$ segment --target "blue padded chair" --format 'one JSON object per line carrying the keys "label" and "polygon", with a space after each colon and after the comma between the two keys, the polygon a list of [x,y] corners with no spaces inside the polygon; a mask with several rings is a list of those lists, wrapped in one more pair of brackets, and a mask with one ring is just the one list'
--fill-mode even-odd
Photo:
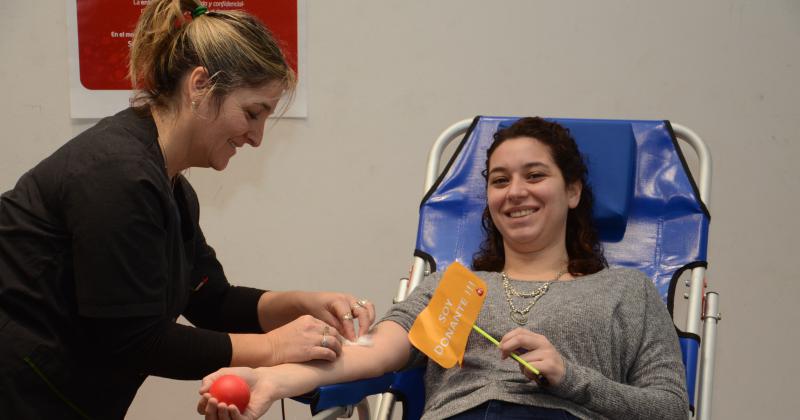
{"label": "blue padded chair", "polygon": [[[692,270],[691,278],[685,282],[690,289],[688,321],[684,332],[679,329],[690,402],[694,411],[699,354],[703,353],[696,418],[709,418],[715,330],[719,317],[716,311],[716,292],[705,293],[704,277],[709,218],[706,205],[710,183],[710,155],[702,142],[691,130],[675,125],[676,132],[696,150],[700,163],[700,189],[693,179],[678,145],[673,126],[667,121],[551,119],[569,128],[588,163],[589,181],[595,195],[594,218],[610,265],[636,268],[653,279],[671,313],[679,277],[685,270]],[[409,282],[402,282],[396,300],[402,300],[418,283],[424,274],[445,268],[455,260],[469,267],[482,239],[481,218],[485,203],[485,181],[481,173],[485,166],[486,152],[497,130],[513,123],[517,118],[477,117],[453,125],[443,133],[432,148],[427,169],[426,194],[421,203],[414,267]],[[421,382],[421,371],[388,374],[371,380],[321,387],[312,397],[312,411],[321,418],[335,410],[331,407],[357,403],[367,395],[384,392],[379,405],[379,418],[387,418],[396,399],[404,404],[404,419],[418,419],[424,404],[424,392]],[[439,171],[440,158],[447,144],[467,130],[444,170]],[[700,344],[700,321],[705,321],[704,338],[702,350]]]}

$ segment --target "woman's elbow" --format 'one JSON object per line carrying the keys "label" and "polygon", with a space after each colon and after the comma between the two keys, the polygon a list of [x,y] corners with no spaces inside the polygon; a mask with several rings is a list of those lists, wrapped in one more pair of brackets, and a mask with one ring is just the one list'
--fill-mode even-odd
{"label": "woman's elbow", "polygon": [[367,364],[366,368],[370,377],[376,377],[385,373],[399,370],[407,364],[410,356],[411,346],[408,340],[406,331],[401,327],[393,322],[382,322],[373,337],[373,347],[370,348],[369,354],[362,358],[361,362]]}

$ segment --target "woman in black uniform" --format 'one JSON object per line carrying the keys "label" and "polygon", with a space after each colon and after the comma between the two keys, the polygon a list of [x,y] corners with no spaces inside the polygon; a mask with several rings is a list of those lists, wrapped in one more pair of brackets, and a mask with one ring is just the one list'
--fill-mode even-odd
{"label": "woman in black uniform", "polygon": [[[190,167],[224,168],[242,145],[259,146],[266,119],[273,112],[281,95],[294,87],[294,75],[269,31],[253,17],[241,12],[209,12],[194,0],[152,0],[142,13],[131,48],[130,75],[137,92],[133,107],[107,118],[70,141],[23,176],[0,200],[0,408],[7,418],[122,418],[147,375],[196,380],[224,366],[265,366],[318,359],[335,360],[341,348],[336,333],[354,339],[353,317],[357,318],[363,330],[375,319],[371,303],[340,293],[274,292],[231,286],[199,226],[199,206],[194,190],[180,172]],[[196,328],[175,323],[179,315],[185,316]]]}

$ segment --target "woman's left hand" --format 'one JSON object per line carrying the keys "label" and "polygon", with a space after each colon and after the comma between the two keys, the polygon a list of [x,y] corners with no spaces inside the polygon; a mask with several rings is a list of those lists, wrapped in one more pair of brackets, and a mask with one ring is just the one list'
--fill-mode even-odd
{"label": "woman's left hand", "polygon": [[[204,414],[207,420],[256,420],[265,414],[277,397],[274,397],[274,388],[265,375],[257,369],[253,369],[246,367],[235,367],[233,368],[224,368],[210,374],[203,379],[199,392],[201,396],[197,406],[198,414]],[[251,393],[249,402],[244,412],[240,413],[236,406],[226,404],[218,400],[209,393],[212,383],[223,375],[236,375],[243,379],[249,386]]]}
{"label": "woman's left hand", "polygon": [[[501,357],[504,359],[509,358],[513,351],[521,358],[535,367],[546,377],[550,385],[557,386],[563,381],[565,374],[565,366],[564,361],[561,355],[545,336],[538,334],[522,328],[517,328],[504,335],[500,342]],[[525,376],[534,381],[534,374],[520,364],[520,369]]]}
{"label": "woman's left hand", "polygon": [[[330,292],[303,292],[303,296],[299,301],[307,313],[329,324],[341,333],[348,340],[355,341],[357,337],[364,334],[368,331],[375,319],[375,308],[371,302],[347,294]],[[358,319],[358,336],[355,331],[354,319]]]}

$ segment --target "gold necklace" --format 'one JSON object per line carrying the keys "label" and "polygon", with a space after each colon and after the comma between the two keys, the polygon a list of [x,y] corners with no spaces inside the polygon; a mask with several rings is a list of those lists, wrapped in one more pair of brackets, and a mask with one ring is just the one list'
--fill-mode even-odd
{"label": "gold necklace", "polygon": [[[510,283],[506,272],[501,272],[506,299],[510,308],[510,318],[516,323],[521,326],[527,325],[530,311],[542,296],[548,292],[551,283],[559,280],[566,272],[566,270],[560,270],[557,274],[554,280],[549,281],[530,292],[520,292],[513,288]],[[517,308],[513,301],[512,296],[516,296],[524,299],[533,298],[532,302],[522,309]]]}

